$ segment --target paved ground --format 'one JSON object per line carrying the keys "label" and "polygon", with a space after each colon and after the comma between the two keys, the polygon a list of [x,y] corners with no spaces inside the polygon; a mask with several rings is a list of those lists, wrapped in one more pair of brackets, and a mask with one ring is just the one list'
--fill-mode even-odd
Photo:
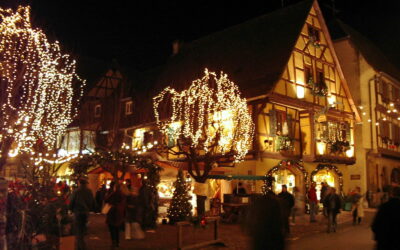
{"label": "paved ground", "polygon": [[318,250],[322,249],[327,250],[336,250],[338,249],[345,250],[349,249],[354,250],[374,250],[374,244],[373,235],[370,226],[375,212],[371,211],[367,211],[364,220],[360,225],[353,226],[350,220],[342,224],[338,227],[337,233],[325,233],[325,230],[311,235],[307,235],[296,240],[289,241],[289,250]]}
{"label": "paved ground", "polygon": [[[326,234],[326,223],[324,218],[320,214],[318,218],[319,222],[310,224],[308,215],[297,218],[296,225],[292,225],[292,233],[288,239],[288,250],[302,250],[339,249],[343,250],[350,249],[355,250],[359,249],[366,250],[373,249],[374,242],[373,242],[369,227],[374,211],[369,211],[363,224],[359,226],[352,226],[350,213],[344,212],[340,214],[339,220],[338,233]],[[139,240],[125,241],[121,232],[121,250],[134,249],[159,249],[161,250],[176,249],[177,243],[177,231],[175,226],[165,225],[160,225],[155,233],[146,233],[146,240]],[[244,234],[240,225],[220,224],[220,237],[226,246],[215,246],[202,249],[250,249],[249,238]],[[87,240],[89,249],[101,250],[110,249],[110,241],[106,226],[104,222],[105,218],[101,215],[92,215]],[[199,228],[185,228],[184,233],[184,243],[189,244],[213,238],[212,226],[205,229]]]}

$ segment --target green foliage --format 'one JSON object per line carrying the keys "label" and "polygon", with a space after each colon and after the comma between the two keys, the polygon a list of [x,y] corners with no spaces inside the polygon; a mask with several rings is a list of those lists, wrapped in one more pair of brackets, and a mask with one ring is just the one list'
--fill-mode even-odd
{"label": "green foliage", "polygon": [[327,96],[328,92],[328,87],[327,87],[325,82],[322,81],[318,83],[315,83],[312,77],[310,77],[309,82],[308,80],[307,84],[311,89],[311,93],[316,96]]}
{"label": "green foliage", "polygon": [[177,179],[174,184],[174,188],[175,188],[173,196],[170,207],[168,209],[167,214],[171,224],[181,221],[189,220],[191,217],[191,212],[192,206],[190,203],[191,198],[188,193],[190,186],[186,182],[181,169],[180,169],[177,176]]}
{"label": "green foliage", "polygon": [[332,153],[343,153],[350,149],[350,145],[348,141],[342,141],[336,140],[330,144],[330,149]]}
{"label": "green foliage", "polygon": [[286,135],[280,135],[277,137],[276,150],[280,151],[282,150],[286,151],[293,150],[293,138],[290,137]]}

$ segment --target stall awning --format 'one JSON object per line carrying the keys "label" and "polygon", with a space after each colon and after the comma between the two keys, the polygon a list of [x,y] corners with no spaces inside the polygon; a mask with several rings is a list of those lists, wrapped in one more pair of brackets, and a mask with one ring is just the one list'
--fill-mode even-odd
{"label": "stall awning", "polygon": [[265,180],[266,178],[265,176],[247,175],[209,175],[208,178],[211,179],[215,179],[232,180]]}

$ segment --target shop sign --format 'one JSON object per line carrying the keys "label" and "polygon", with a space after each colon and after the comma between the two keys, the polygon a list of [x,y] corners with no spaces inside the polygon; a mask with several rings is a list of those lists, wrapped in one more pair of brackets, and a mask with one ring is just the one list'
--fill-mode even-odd
{"label": "shop sign", "polygon": [[361,175],[350,175],[350,179],[353,180],[360,180],[361,179]]}

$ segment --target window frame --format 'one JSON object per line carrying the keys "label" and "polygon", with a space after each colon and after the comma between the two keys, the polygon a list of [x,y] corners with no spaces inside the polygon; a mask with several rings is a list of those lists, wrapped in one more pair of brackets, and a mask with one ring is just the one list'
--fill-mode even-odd
{"label": "window frame", "polygon": [[[129,101],[125,102],[125,115],[131,115],[133,112],[133,101]],[[129,106],[129,110],[128,108]]]}
{"label": "window frame", "polygon": [[94,109],[94,117],[101,117],[102,109],[102,105],[100,104],[95,104]]}

